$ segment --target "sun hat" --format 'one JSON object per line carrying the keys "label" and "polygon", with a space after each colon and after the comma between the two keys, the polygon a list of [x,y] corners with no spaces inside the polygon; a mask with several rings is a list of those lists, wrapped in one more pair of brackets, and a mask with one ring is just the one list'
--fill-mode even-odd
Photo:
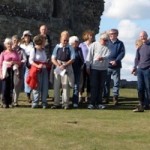
{"label": "sun hat", "polygon": [[31,33],[30,30],[25,30],[23,33],[22,37],[23,39],[25,35],[33,36],[32,35]]}

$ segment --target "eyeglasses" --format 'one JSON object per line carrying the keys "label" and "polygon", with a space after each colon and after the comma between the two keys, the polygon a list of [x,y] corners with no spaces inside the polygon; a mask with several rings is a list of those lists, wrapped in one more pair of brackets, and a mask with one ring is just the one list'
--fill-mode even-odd
{"label": "eyeglasses", "polygon": [[113,33],[109,33],[110,35],[114,35],[118,33],[114,32]]}

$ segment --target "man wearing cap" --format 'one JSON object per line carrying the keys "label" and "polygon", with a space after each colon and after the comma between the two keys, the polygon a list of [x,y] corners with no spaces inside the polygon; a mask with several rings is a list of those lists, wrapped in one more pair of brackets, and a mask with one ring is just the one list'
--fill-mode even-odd
{"label": "man wearing cap", "polygon": [[112,89],[113,95],[113,99],[114,105],[117,105],[118,103],[119,90],[120,82],[120,72],[122,65],[121,60],[124,58],[125,54],[125,50],[124,43],[118,39],[118,35],[119,33],[117,29],[111,29],[109,32],[109,36],[108,47],[110,51],[109,60],[109,65],[107,73],[107,77],[104,90],[104,97],[107,104],[109,101],[110,93],[110,89],[111,77],[111,75],[114,83],[113,86],[113,91]]}

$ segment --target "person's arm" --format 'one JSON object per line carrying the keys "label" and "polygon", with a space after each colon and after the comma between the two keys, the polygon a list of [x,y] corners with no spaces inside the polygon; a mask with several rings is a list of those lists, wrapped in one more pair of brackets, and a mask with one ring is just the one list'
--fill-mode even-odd
{"label": "person's arm", "polygon": [[54,49],[51,57],[51,61],[54,65],[58,67],[62,65],[58,63],[60,62],[57,61],[57,55],[58,45],[56,45]]}
{"label": "person's arm", "polygon": [[120,61],[124,58],[125,54],[125,47],[123,43],[121,41],[120,46],[119,53],[115,61],[118,62],[116,61]]}
{"label": "person's arm", "polygon": [[137,68],[139,61],[140,58],[139,49],[137,49],[135,58],[134,62],[134,66],[131,72],[133,74],[135,74],[137,70]]}
{"label": "person's arm", "polygon": [[92,61],[93,63],[94,55],[94,45],[93,44],[91,45],[86,58],[86,70],[89,75],[90,73],[90,68]]}

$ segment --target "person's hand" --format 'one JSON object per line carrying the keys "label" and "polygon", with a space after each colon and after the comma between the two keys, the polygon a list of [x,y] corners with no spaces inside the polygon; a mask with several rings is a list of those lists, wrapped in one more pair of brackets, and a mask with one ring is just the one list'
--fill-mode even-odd
{"label": "person's hand", "polygon": [[63,65],[59,66],[60,69],[63,70],[66,68],[65,65]]}
{"label": "person's hand", "polygon": [[112,66],[116,66],[117,65],[116,61],[110,61],[110,63]]}
{"label": "person's hand", "polygon": [[136,77],[137,72],[136,68],[133,68],[131,72],[131,74],[135,75]]}
{"label": "person's hand", "polygon": [[101,61],[103,61],[104,58],[99,56],[94,60]]}
{"label": "person's hand", "polygon": [[40,70],[43,66],[43,64],[39,64],[38,67]]}

